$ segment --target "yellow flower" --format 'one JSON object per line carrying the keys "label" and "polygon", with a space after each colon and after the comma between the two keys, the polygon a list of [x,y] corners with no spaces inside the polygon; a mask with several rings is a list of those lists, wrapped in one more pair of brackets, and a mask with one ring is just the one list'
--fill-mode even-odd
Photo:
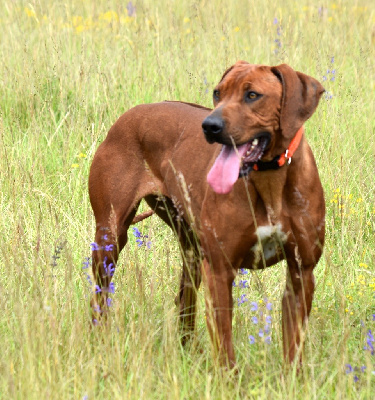
{"label": "yellow flower", "polygon": [[336,189],[335,190],[336,193],[340,193],[340,188],[338,188]]}
{"label": "yellow flower", "polygon": [[329,17],[328,20],[330,22],[332,22],[333,18],[334,17]]}
{"label": "yellow flower", "polygon": [[101,13],[99,16],[99,20],[103,20],[109,23],[113,21],[118,21],[119,19],[118,15],[115,11],[111,11],[111,10],[104,13]]}
{"label": "yellow flower", "polygon": [[35,11],[27,7],[25,7],[24,10],[28,17],[35,17],[36,15]]}
{"label": "yellow flower", "polygon": [[81,158],[87,158],[87,155],[86,154],[81,152],[82,153],[79,153],[78,157]]}
{"label": "yellow flower", "polygon": [[332,286],[332,284],[333,283],[329,282],[328,281],[327,286]]}
{"label": "yellow flower", "polygon": [[75,163],[70,166],[73,168],[78,168],[79,166],[79,164]]}
{"label": "yellow flower", "polygon": [[84,31],[85,29],[85,28],[82,24],[77,26],[76,27],[75,29],[76,33],[80,33]]}
{"label": "yellow flower", "polygon": [[346,307],[345,312],[348,313],[349,311],[348,307],[347,309]]}
{"label": "yellow flower", "polygon": [[185,33],[188,34],[190,34],[191,30],[190,29],[186,29]]}
{"label": "yellow flower", "polygon": [[186,23],[190,22],[190,18],[189,17],[185,17],[183,21],[185,23]]}
{"label": "yellow flower", "polygon": [[359,263],[359,266],[367,269],[369,268],[367,264],[363,263]]}
{"label": "yellow flower", "polygon": [[237,25],[234,29],[235,32],[238,32],[240,29]]}
{"label": "yellow flower", "polygon": [[360,203],[363,202],[363,198],[359,197],[356,201],[358,202],[356,203]]}

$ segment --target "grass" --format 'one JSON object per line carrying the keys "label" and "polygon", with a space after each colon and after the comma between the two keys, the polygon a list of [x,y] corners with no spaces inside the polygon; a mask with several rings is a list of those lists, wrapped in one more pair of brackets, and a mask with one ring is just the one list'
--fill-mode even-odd
{"label": "grass", "polygon": [[[370,0],[323,2],[318,5],[311,1],[245,1],[227,2],[219,0],[190,2],[135,0],[136,14],[130,17],[124,1],[15,1],[3,0],[0,17],[0,231],[3,238],[0,244],[0,299],[3,309],[0,318],[2,353],[0,360],[0,398],[123,399],[183,399],[254,398],[371,399],[375,390],[375,356],[364,350],[369,329],[375,330],[375,271],[374,88],[375,8]],[[180,266],[178,248],[171,232],[154,216],[137,227],[152,240],[152,249],[138,248],[132,236],[122,255],[114,279],[116,287],[109,326],[105,331],[89,329],[89,289],[82,263],[89,254],[94,235],[94,222],[87,194],[88,171],[94,152],[117,117],[136,104],[171,99],[211,105],[211,91],[225,69],[239,59],[271,65],[284,62],[322,81],[328,93],[305,128],[317,161],[327,200],[327,238],[324,255],[316,270],[317,289],[307,335],[305,367],[302,374],[283,373],[279,301],[284,287],[285,264],[237,278],[247,280],[250,288],[234,288],[235,300],[245,294],[248,301],[237,307],[234,314],[234,339],[239,368],[239,375],[223,374],[212,362],[211,349],[204,318],[203,291],[199,293],[197,344],[185,351],[178,344],[177,315],[173,301],[178,289]],[[264,309],[264,298],[272,302],[272,343],[266,344],[258,336],[262,321],[255,325],[252,320],[260,311],[250,311],[250,301]],[[253,335],[257,342],[250,345],[248,335]]]}

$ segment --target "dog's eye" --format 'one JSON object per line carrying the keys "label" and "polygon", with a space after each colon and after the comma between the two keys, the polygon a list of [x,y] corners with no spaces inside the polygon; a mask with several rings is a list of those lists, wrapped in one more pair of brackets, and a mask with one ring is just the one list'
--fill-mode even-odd
{"label": "dog's eye", "polygon": [[213,96],[214,100],[219,101],[220,95],[220,94],[219,90],[214,90],[213,92]]}
{"label": "dog's eye", "polygon": [[245,99],[248,101],[252,101],[256,99],[260,96],[258,93],[251,91],[250,91],[246,93]]}

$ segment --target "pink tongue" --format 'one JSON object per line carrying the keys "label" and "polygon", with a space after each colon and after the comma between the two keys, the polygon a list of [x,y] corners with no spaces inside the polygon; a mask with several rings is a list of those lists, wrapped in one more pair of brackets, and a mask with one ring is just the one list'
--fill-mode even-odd
{"label": "pink tongue", "polygon": [[236,148],[235,147],[223,145],[220,153],[208,174],[207,181],[215,192],[221,194],[225,194],[230,192],[238,178],[241,164],[241,159],[244,155],[248,147],[248,143]]}

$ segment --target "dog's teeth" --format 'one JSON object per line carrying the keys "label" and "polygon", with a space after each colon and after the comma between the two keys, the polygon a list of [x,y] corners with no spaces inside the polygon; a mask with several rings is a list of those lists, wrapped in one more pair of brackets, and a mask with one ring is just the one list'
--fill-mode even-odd
{"label": "dog's teeth", "polygon": [[247,156],[251,155],[250,154],[250,150],[247,150],[246,155]]}
{"label": "dog's teeth", "polygon": [[253,140],[252,143],[253,146],[256,146],[258,143],[259,142],[257,138]]}

